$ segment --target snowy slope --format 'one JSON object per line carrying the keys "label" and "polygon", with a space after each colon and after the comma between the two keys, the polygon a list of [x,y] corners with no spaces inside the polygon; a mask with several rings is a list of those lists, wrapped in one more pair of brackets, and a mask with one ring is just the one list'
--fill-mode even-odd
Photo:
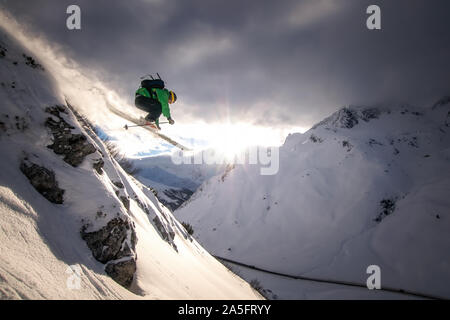
{"label": "snowy slope", "polygon": [[[450,104],[448,98],[444,98],[432,108],[416,108],[409,106],[348,107],[340,110],[305,133],[289,135],[280,150],[279,172],[275,175],[260,175],[259,165],[237,165],[224,179],[214,178],[193,195],[189,201],[174,213],[177,217],[192,224],[195,237],[213,254],[270,270],[291,274],[357,282],[364,285],[367,279],[366,268],[374,264],[380,266],[382,274],[382,285],[450,297],[450,210],[450,199],[447,194],[450,189]],[[247,280],[258,278],[281,298],[302,298],[308,296],[309,284],[281,285],[272,279],[264,283],[262,276],[245,270]],[[313,297],[339,298],[342,291],[316,288]],[[366,293],[357,292],[351,297],[366,297]]]}
{"label": "snowy slope", "polygon": [[[260,299],[259,295],[246,283],[213,258],[193,239],[186,232],[167,209],[157,200],[149,189],[125,173],[110,155],[102,142],[94,133],[88,122],[77,116],[65,104],[64,93],[46,65],[42,67],[36,60],[36,53],[27,51],[2,29],[0,33],[1,56],[0,61],[0,146],[2,153],[0,160],[0,299],[133,299],[140,298],[163,299]],[[51,191],[38,191],[39,187],[33,186],[25,175],[21,163],[28,165],[32,163],[41,168],[39,178],[54,176],[59,189],[64,189],[62,204],[53,203],[46,199]],[[77,152],[71,160],[55,151],[73,148],[79,140],[88,154],[76,163]],[[129,290],[113,280],[111,274],[127,272],[136,268]],[[95,243],[88,244],[88,240],[98,236],[113,223],[119,224],[112,230],[102,248]],[[80,287],[72,287],[73,273],[68,266],[80,270]],[[107,252],[118,245],[121,253],[102,261]],[[98,101],[86,101],[84,108],[92,108]],[[67,135],[74,144],[64,145],[61,141]],[[94,249],[101,249],[96,257]],[[113,265],[112,272],[104,272]],[[54,142],[53,149],[47,147]]]}

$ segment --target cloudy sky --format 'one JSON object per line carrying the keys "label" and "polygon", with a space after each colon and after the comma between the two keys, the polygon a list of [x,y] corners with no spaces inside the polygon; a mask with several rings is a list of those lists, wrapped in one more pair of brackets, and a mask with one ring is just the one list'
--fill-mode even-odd
{"label": "cloudy sky", "polygon": [[[243,120],[262,125],[309,127],[341,106],[349,104],[370,104],[393,101],[408,102],[414,104],[428,104],[445,94],[450,94],[450,25],[448,19],[450,4],[449,0],[399,0],[393,1],[371,0],[301,0],[291,1],[229,0],[225,1],[203,0],[130,0],[126,1],[86,0],[2,0],[0,4],[16,17],[21,24],[29,29],[29,34],[44,34],[49,41],[61,45],[65,53],[85,67],[95,71],[124,97],[129,97],[131,103],[141,75],[158,71],[183,102],[183,109],[174,112],[180,120],[185,115],[216,123],[226,118],[234,121]],[[381,6],[382,30],[371,31],[366,28],[366,9],[371,3]],[[66,7],[75,3],[81,7],[81,31],[69,31],[66,27]]]}

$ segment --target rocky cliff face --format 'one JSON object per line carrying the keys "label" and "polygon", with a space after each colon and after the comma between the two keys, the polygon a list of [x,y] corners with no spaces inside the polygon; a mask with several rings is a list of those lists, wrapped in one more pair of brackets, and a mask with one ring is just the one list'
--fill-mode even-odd
{"label": "rocky cliff face", "polygon": [[[99,175],[103,174],[103,168],[107,151],[99,147],[100,140],[95,141],[89,134],[94,135],[89,123],[76,114],[72,108],[60,103],[47,105],[36,99],[36,93],[31,94],[29,84],[14,74],[23,68],[30,68],[34,76],[46,78],[46,70],[30,54],[17,52],[13,49],[8,49],[6,43],[2,43],[0,50],[2,68],[8,68],[8,72],[1,74],[5,77],[0,84],[4,95],[0,125],[0,133],[3,139],[11,139],[13,148],[6,152],[14,152],[17,148],[19,160],[18,167],[34,189],[44,198],[55,205],[66,204],[66,197],[71,207],[71,200],[76,194],[77,174],[64,166],[63,162],[68,164],[73,168],[80,168],[84,163]],[[81,223],[81,237],[86,243],[95,259],[105,265],[104,269],[116,282],[129,289],[136,270],[136,245],[137,239],[134,225],[127,214],[130,204],[126,191],[115,187],[116,202],[109,211],[104,205],[86,214]],[[44,80],[42,83],[47,91],[52,86]],[[14,98],[22,95],[22,104],[18,104]],[[55,153],[56,157],[52,158],[49,152]],[[45,141],[50,141],[46,146]],[[40,143],[40,138],[44,143]]]}
{"label": "rocky cliff face", "polygon": [[20,169],[23,173],[30,181],[34,188],[40,193],[49,201],[56,204],[63,204],[63,195],[65,190],[59,188],[58,183],[56,180],[54,172],[44,167],[29,161],[28,158],[24,158],[20,165]]}
{"label": "rocky cliff face", "polygon": [[53,136],[53,144],[46,146],[57,154],[64,156],[63,160],[71,165],[75,167],[81,164],[86,156],[97,151],[96,150],[92,143],[87,142],[86,136],[81,133],[72,133],[72,130],[76,128],[71,125],[63,118],[62,114],[68,114],[68,110],[65,106],[57,105],[52,107],[48,107],[44,110],[53,116],[46,119],[45,125],[50,129]]}
{"label": "rocky cliff face", "polygon": [[[107,225],[96,231],[86,232],[88,225],[84,225],[81,230],[81,236],[86,242],[92,253],[97,260],[106,264],[105,271],[115,280],[123,286],[128,287],[131,285],[136,268],[136,262],[135,247],[137,239],[133,224],[128,220],[123,220],[120,218],[114,218],[107,223]],[[101,212],[96,214],[102,214]]]}
{"label": "rocky cliff face", "polygon": [[[115,213],[105,213],[99,210],[91,215],[97,218],[114,217],[110,220],[105,219],[105,225],[98,227],[93,227],[90,219],[82,225],[80,233],[96,260],[105,264],[105,272],[124,287],[129,288],[132,282],[136,268],[136,262],[137,256],[135,250],[137,240],[134,225],[128,217],[119,211]],[[70,119],[72,110],[62,104],[44,108],[46,113],[52,115],[46,119],[45,124],[52,136],[52,144],[46,146],[57,155],[62,156],[62,160],[74,167],[78,167],[85,161],[89,161],[98,174],[103,174],[103,167],[104,163],[103,156],[88,139],[86,135],[77,128],[77,123]],[[38,164],[42,161],[36,155],[28,155],[21,161],[20,169],[37,191],[50,202],[57,204],[63,204],[63,196],[66,191],[60,188],[53,170]],[[121,194],[124,184],[120,183],[122,187],[117,189],[115,193],[122,203],[125,209],[129,210],[129,199],[125,194]],[[89,123],[78,115],[72,114],[85,124],[85,129],[93,134]],[[97,157],[86,160],[86,157],[93,154]],[[69,189],[67,196],[71,197]]]}

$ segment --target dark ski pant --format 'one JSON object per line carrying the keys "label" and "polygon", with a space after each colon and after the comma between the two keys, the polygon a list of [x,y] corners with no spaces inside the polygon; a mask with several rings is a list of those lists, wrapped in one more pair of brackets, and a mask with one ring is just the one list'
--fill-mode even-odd
{"label": "dark ski pant", "polygon": [[139,95],[135,97],[135,106],[141,110],[145,111],[149,113],[145,118],[146,120],[150,121],[154,121],[159,118],[162,112],[162,108],[161,104],[157,100],[147,97]]}

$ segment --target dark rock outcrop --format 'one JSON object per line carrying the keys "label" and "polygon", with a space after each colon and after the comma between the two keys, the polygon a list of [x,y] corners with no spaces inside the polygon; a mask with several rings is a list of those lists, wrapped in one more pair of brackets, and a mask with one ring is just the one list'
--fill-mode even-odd
{"label": "dark rock outcrop", "polygon": [[104,165],[104,162],[102,158],[98,158],[100,159],[96,159],[93,163],[93,167],[97,172],[97,173],[101,174],[103,173],[102,169]]}
{"label": "dark rock outcrop", "polygon": [[162,197],[158,197],[158,200],[171,210],[172,212],[176,210],[178,208],[185,202],[193,195],[193,191],[190,190],[186,188],[183,188],[179,189],[167,189],[162,192],[168,197],[172,200],[168,201],[164,198]]}
{"label": "dark rock outcrop", "polygon": [[352,150],[353,146],[349,141],[345,140],[343,141],[342,142],[342,146],[348,150],[345,151],[350,152]]}
{"label": "dark rock outcrop", "polygon": [[63,204],[63,195],[65,191],[59,188],[56,179],[54,172],[42,166],[32,163],[25,159],[21,162],[20,169],[29,180],[33,187],[49,201],[56,204]]}
{"label": "dark rock outcrop", "polygon": [[[96,231],[90,232],[86,232],[86,225],[82,228],[81,233],[82,239],[85,240],[88,246],[97,260],[103,263],[122,258],[126,256],[132,255],[132,250],[134,250],[136,242],[136,237],[135,232],[130,222],[119,218],[114,218],[108,222],[106,226]],[[125,241],[129,235],[130,232],[130,242],[129,244]]]}
{"label": "dark rock outcrop", "polygon": [[155,216],[153,220],[154,224],[164,240],[168,242],[175,247],[176,247],[173,241],[175,237],[175,233],[171,230],[167,231],[163,224],[161,220],[158,216]]}
{"label": "dark rock outcrop", "polygon": [[323,139],[313,134],[311,134],[309,139],[314,143],[322,143],[323,141]]}
{"label": "dark rock outcrop", "polygon": [[96,148],[91,143],[87,142],[87,138],[82,134],[75,134],[70,131],[75,128],[68,123],[67,123],[61,115],[60,113],[67,113],[67,112],[64,106],[56,106],[47,108],[46,111],[59,119],[59,121],[55,121],[52,117],[47,118],[45,124],[52,132],[54,140],[53,144],[49,145],[48,148],[52,149],[57,154],[64,155],[64,161],[75,167],[81,164],[86,156],[95,152],[96,152]]}
{"label": "dark rock outcrop", "polygon": [[377,108],[366,108],[361,111],[361,119],[366,122],[368,122],[373,119],[378,119],[381,113],[381,111]]}
{"label": "dark rock outcrop", "polygon": [[8,50],[6,49],[8,48],[6,48],[1,45],[0,46],[0,58],[1,58],[5,57]]}
{"label": "dark rock outcrop", "polygon": [[382,210],[379,214],[374,220],[374,221],[379,222],[381,222],[383,218],[391,214],[395,211],[396,205],[396,200],[398,200],[394,197],[395,198],[384,199],[380,201],[380,205]]}
{"label": "dark rock outcrop", "polygon": [[29,66],[34,69],[38,69],[44,71],[45,71],[44,67],[41,64],[37,63],[36,62],[31,56],[27,56],[26,54],[21,55],[23,56],[25,60],[25,64]]}
{"label": "dark rock outcrop", "polygon": [[125,188],[124,187],[123,183],[120,181],[114,181],[112,182],[117,188],[121,189]]}
{"label": "dark rock outcrop", "polygon": [[136,262],[135,247],[137,239],[133,226],[128,220],[124,220],[120,218],[114,218],[108,222],[106,226],[96,231],[90,232],[86,232],[87,225],[83,226],[80,232],[82,238],[87,244],[96,260],[107,264],[105,268],[106,273],[112,277],[117,282],[125,287],[129,287],[133,279],[134,273],[136,269]]}
{"label": "dark rock outcrop", "polygon": [[333,125],[334,125],[341,128],[347,128],[349,129],[353,127],[358,124],[358,117],[356,112],[355,111],[348,108],[344,108],[339,111],[337,118],[333,121]]}
{"label": "dark rock outcrop", "polygon": [[365,122],[368,122],[374,119],[378,119],[384,111],[378,108],[374,107],[365,107],[367,108],[350,106],[348,107],[344,107],[318,123],[311,128],[315,129],[320,126],[324,126],[329,129],[336,128],[350,129],[359,124],[361,120]]}
{"label": "dark rock outcrop", "polygon": [[120,197],[119,197],[123,204],[126,209],[129,210],[130,208],[130,199],[126,196],[120,195]]}
{"label": "dark rock outcrop", "polygon": [[114,262],[108,263],[105,268],[106,273],[117,282],[123,286],[127,288],[131,285],[136,269],[136,261],[131,258],[124,261]]}

